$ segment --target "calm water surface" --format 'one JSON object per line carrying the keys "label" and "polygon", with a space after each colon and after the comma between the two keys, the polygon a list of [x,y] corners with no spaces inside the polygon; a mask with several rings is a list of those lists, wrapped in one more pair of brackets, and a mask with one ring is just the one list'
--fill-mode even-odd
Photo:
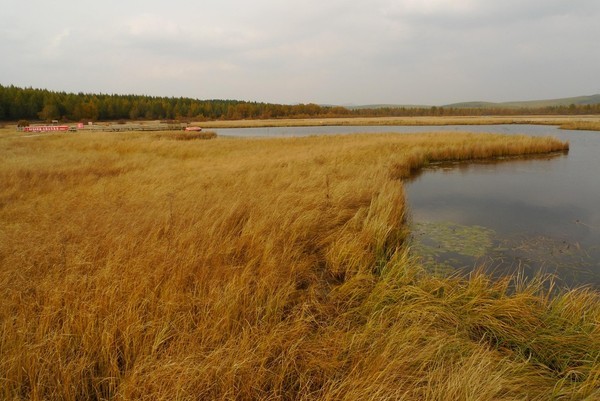
{"label": "calm water surface", "polygon": [[461,131],[554,136],[570,142],[570,152],[566,155],[490,163],[472,163],[440,166],[426,169],[406,184],[408,202],[410,206],[412,230],[412,249],[433,269],[452,271],[456,269],[472,269],[483,264],[497,274],[512,273],[518,270],[529,276],[542,272],[554,274],[567,285],[589,284],[600,288],[600,132],[561,130],[554,126],[520,125],[458,126],[355,126],[222,129],[217,131],[220,136],[250,136],[283,137],[368,132],[392,132],[407,133],[441,131],[449,132]]}
{"label": "calm water surface", "polygon": [[509,127],[508,133],[522,132],[531,135],[552,135],[570,142],[569,155],[495,163],[465,164],[427,169],[407,184],[407,196],[412,215],[414,249],[433,268],[449,270],[459,268],[471,269],[482,264],[498,274],[520,271],[529,276],[542,272],[554,274],[566,285],[573,286],[588,284],[600,288],[600,132],[559,130],[552,127]]}

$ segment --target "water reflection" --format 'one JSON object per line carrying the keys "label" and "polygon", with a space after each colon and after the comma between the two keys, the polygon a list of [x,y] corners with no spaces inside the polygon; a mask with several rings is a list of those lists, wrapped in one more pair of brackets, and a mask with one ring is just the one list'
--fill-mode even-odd
{"label": "water reflection", "polygon": [[[596,170],[591,170],[580,160],[580,156],[565,155],[533,159],[437,166],[426,169],[408,183],[407,195],[412,214],[414,251],[422,256],[425,263],[433,268],[449,270],[458,268],[471,269],[484,264],[499,274],[513,273],[518,270],[531,277],[539,272],[556,274],[566,285],[600,284],[600,230],[597,224],[600,218],[598,210],[600,186],[589,186],[598,182]],[[475,254],[463,251],[461,245],[479,242],[486,244],[484,253]],[[467,228],[481,228],[470,232],[471,237],[465,234]],[[567,179],[572,176],[578,179]]]}

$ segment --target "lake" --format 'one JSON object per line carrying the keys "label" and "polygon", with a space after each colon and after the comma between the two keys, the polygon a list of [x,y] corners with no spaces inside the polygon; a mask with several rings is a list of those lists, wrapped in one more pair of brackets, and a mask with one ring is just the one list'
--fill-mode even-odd
{"label": "lake", "polygon": [[353,126],[220,129],[216,132],[222,136],[249,136],[284,137],[371,132],[375,133],[394,132],[402,133],[467,131],[538,136],[554,136],[570,142],[570,152],[566,154],[496,162],[449,164],[426,168],[406,183],[406,195],[410,209],[411,247],[413,253],[420,256],[426,266],[443,274],[461,269],[467,271],[483,265],[486,269],[500,275],[518,271],[529,277],[539,272],[555,274],[559,282],[569,286],[589,285],[600,287],[600,132],[561,130],[556,126],[516,125],[462,126]]}

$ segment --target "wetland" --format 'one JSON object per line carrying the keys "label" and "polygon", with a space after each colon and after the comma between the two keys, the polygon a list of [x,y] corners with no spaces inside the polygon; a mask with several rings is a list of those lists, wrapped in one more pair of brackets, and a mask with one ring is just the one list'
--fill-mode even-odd
{"label": "wetland", "polygon": [[411,223],[411,248],[430,268],[447,273],[460,269],[469,271],[482,266],[496,275],[511,274],[518,272],[530,277],[542,272],[555,275],[558,281],[568,286],[591,285],[598,287],[600,283],[600,160],[600,132],[562,129],[556,126],[524,124],[500,124],[496,125],[402,126],[341,126],[230,128],[217,130],[219,135],[241,137],[293,137],[355,133],[487,132],[497,134],[540,136],[553,136],[570,143],[570,152],[529,158],[429,165],[407,181],[406,191]]}

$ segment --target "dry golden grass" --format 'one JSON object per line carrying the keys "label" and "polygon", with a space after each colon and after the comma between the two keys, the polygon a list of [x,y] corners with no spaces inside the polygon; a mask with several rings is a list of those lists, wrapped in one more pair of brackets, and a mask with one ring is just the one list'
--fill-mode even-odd
{"label": "dry golden grass", "polygon": [[175,140],[185,141],[192,140],[199,140],[214,139],[218,136],[215,132],[211,131],[193,132],[183,131],[160,131],[152,136],[156,138]]}
{"label": "dry golden grass", "polygon": [[472,125],[517,124],[556,125],[581,123],[600,124],[600,117],[596,116],[466,116],[462,117],[355,117],[334,118],[278,119],[252,120],[229,120],[209,121],[194,123],[207,128],[236,128],[269,127],[314,126],[371,126],[384,125],[417,126]]}
{"label": "dry golden grass", "polygon": [[578,120],[566,122],[561,124],[560,128],[564,129],[575,130],[585,130],[600,131],[600,120]]}
{"label": "dry golden grass", "polygon": [[480,273],[468,278],[440,278],[427,275],[402,247],[406,234],[402,179],[428,161],[455,159],[461,160],[563,150],[565,145],[553,139],[464,134],[330,136],[271,140],[216,139],[211,141],[166,141],[147,133],[93,133],[83,135],[63,134],[24,138],[6,134],[0,138],[0,300],[0,398],[10,400],[132,400],[313,400],[500,400],[597,399],[600,395],[600,303],[596,291],[578,289],[550,298],[542,282],[525,284],[508,279],[495,281]]}

